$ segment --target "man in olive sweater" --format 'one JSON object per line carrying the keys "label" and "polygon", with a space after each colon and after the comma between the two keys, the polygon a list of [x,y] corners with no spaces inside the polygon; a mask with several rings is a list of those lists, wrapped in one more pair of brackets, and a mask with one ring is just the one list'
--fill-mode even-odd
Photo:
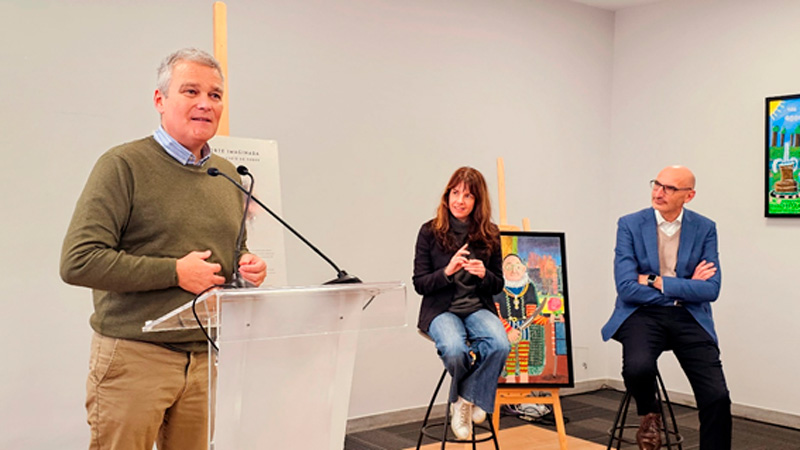
{"label": "man in olive sweater", "polygon": [[[68,283],[93,288],[94,310],[90,322],[95,332],[92,343],[86,405],[91,432],[90,449],[151,449],[156,441],[159,449],[207,449],[208,427],[208,360],[206,340],[200,330],[150,333],[141,332],[146,320],[155,319],[191,300],[199,292],[232,278],[236,240],[243,211],[242,194],[223,180],[206,175],[211,166],[238,180],[233,164],[211,153],[207,141],[215,135],[222,110],[223,78],[219,64],[211,55],[196,49],[182,49],[168,56],[159,67],[154,102],[162,123],[155,135],[114,147],[99,158],[78,201],[62,248],[61,277]],[[259,286],[266,276],[266,264],[258,256],[245,252],[237,262],[241,277]]]}

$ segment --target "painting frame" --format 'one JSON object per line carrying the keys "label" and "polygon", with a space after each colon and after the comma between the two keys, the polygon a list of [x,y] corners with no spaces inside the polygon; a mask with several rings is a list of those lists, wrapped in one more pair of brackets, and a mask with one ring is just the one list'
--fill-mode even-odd
{"label": "painting frame", "polygon": [[800,217],[800,196],[798,174],[800,167],[800,94],[792,94],[765,98],[765,130],[764,149],[765,153],[764,182],[764,216],[770,218],[795,218]]}
{"label": "painting frame", "polygon": [[573,353],[572,349],[565,234],[561,232],[517,231],[501,231],[501,246],[503,261],[504,290],[493,297],[500,318],[510,338],[518,336],[510,334],[512,329],[519,330],[518,342],[513,344],[510,355],[504,365],[497,384],[501,387],[558,388],[574,387]]}

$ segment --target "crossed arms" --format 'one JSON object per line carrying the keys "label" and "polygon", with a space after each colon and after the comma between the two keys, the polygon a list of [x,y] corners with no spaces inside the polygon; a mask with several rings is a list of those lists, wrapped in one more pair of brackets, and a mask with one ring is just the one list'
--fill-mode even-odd
{"label": "crossed arms", "polygon": [[641,231],[631,228],[630,222],[621,219],[618,224],[614,271],[615,281],[619,299],[624,302],[637,305],[652,304],[673,304],[675,300],[692,303],[712,302],[716,300],[719,294],[721,278],[717,245],[717,234],[715,225],[699,227],[694,246],[688,260],[689,270],[684,271],[676,267],[677,277],[657,277],[653,287],[647,285],[647,275],[659,273],[659,267],[650,267],[644,253],[644,244]]}

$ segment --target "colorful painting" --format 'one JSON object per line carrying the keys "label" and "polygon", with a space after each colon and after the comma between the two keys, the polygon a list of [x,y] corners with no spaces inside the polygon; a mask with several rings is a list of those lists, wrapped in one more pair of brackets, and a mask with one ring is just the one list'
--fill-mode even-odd
{"label": "colorful painting", "polygon": [[503,262],[504,290],[494,298],[500,317],[512,343],[512,349],[500,378],[499,384],[528,385],[535,387],[572,387],[574,383],[573,376],[568,301],[565,243],[563,233],[526,232],[501,232]]}
{"label": "colorful painting", "polygon": [[800,156],[800,94],[772,97],[766,99],[765,166],[765,217],[800,217],[800,192],[798,192],[798,163]]}

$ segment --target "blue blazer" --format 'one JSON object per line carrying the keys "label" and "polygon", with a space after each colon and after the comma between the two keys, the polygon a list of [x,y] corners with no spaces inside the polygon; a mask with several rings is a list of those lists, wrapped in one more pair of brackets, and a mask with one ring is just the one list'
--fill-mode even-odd
{"label": "blue blazer", "polygon": [[[713,339],[717,341],[710,303],[718,298],[721,281],[721,270],[719,261],[716,225],[712,220],[685,208],[681,226],[676,268],[676,277],[663,277],[663,293],[656,289],[638,283],[638,274],[660,274],[658,250],[658,234],[654,208],[647,208],[638,212],[621,217],[618,222],[614,264],[614,273],[617,295],[615,307],[611,317],[602,329],[603,341],[609,340],[625,320],[641,305],[673,305],[676,300],[682,304]],[[718,270],[709,280],[691,280],[695,267],[703,260],[714,263]]]}

